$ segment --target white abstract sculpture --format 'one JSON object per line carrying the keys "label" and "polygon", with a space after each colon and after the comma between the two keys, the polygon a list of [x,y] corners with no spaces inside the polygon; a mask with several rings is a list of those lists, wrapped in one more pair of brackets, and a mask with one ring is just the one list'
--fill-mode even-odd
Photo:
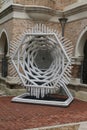
{"label": "white abstract sculpture", "polygon": [[[65,39],[55,30],[50,29],[44,25],[42,24],[36,24],[36,25],[23,34],[22,39],[21,38],[18,42],[18,46],[19,45],[15,51],[11,59],[14,66],[18,74],[21,81],[26,88],[27,89],[27,93],[20,96],[18,96],[12,99],[12,101],[19,102],[35,103],[46,104],[55,105],[66,106],[70,104],[73,99],[73,98],[66,86],[69,82],[71,74],[70,75],[71,69],[71,60],[72,50],[73,48],[69,40]],[[52,94],[56,92],[61,87],[63,89],[68,97],[65,101],[53,101],[43,100],[39,100],[39,97],[44,98],[46,94]],[[36,97],[36,99],[26,99],[22,98],[26,95],[28,95]]]}

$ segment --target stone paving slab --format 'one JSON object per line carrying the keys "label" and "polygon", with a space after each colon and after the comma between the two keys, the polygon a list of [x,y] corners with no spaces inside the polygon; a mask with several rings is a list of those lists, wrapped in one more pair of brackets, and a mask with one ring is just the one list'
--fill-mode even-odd
{"label": "stone paving slab", "polygon": [[78,130],[87,130],[87,122],[83,122],[82,124],[81,122]]}
{"label": "stone paving slab", "polygon": [[24,129],[27,130],[87,130],[87,121],[85,122],[71,123],[60,125],[51,126],[45,127],[36,128],[30,129]]}
{"label": "stone paving slab", "polygon": [[[61,125],[69,123],[75,123],[80,122],[87,121],[87,102],[82,101],[78,100],[75,99],[70,105],[71,106],[65,107],[58,107],[42,105],[27,104],[17,103],[12,103],[11,100],[14,97],[9,97],[5,96],[7,97],[0,97],[0,130],[21,130],[37,128],[51,126]],[[64,130],[74,130],[70,128],[68,129],[67,129],[67,127],[61,129]],[[57,129],[53,129],[51,130],[55,130]],[[71,127],[73,128],[75,126]],[[76,127],[75,130],[77,130]],[[81,125],[80,127],[82,127]],[[59,130],[61,130],[60,128]]]}

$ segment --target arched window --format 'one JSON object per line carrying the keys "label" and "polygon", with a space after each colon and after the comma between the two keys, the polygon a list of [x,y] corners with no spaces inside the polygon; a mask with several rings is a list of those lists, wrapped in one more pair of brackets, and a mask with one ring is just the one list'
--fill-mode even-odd
{"label": "arched window", "polygon": [[2,31],[1,35],[0,36],[0,72],[3,77],[6,77],[7,75],[7,69],[8,71],[7,67],[8,69],[7,64],[7,58],[6,58],[8,51],[8,41],[7,36],[5,31]]}
{"label": "arched window", "polygon": [[83,31],[81,33],[78,39],[78,40],[75,51],[75,57],[77,57],[78,61],[80,58],[81,66],[81,72],[80,73],[81,77],[80,75],[81,79],[81,83],[86,84],[87,84],[87,27],[85,27]]}
{"label": "arched window", "polygon": [[78,39],[75,50],[75,57],[79,58],[80,57],[84,57],[84,51],[83,53],[84,47],[84,45],[87,38],[87,26],[81,33]]}
{"label": "arched window", "polygon": [[83,50],[84,56],[82,64],[82,83],[87,84],[87,41],[86,39]]}

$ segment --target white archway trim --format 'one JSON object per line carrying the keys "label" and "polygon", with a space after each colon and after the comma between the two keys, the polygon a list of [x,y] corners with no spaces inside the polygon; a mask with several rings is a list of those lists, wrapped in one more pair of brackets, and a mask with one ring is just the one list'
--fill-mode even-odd
{"label": "white archway trim", "polygon": [[2,29],[2,31],[0,33],[0,40],[3,33],[5,34],[7,39],[7,43],[8,49],[7,56],[9,56],[9,40],[8,35],[6,29]]}
{"label": "white archway trim", "polygon": [[86,26],[81,33],[77,41],[77,43],[75,49],[75,56],[76,58],[83,57],[84,56],[83,51],[85,41],[87,38],[87,26]]}

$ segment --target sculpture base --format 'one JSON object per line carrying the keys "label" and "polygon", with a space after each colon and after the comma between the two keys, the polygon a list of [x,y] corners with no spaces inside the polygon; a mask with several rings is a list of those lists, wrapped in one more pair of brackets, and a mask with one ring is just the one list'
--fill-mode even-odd
{"label": "sculpture base", "polygon": [[34,96],[30,96],[30,94],[29,93],[25,93],[16,97],[12,98],[12,102],[28,103],[38,104],[47,105],[60,106],[64,106],[65,107],[69,105],[73,100],[73,96],[72,98],[68,98],[64,96],[63,97],[61,96],[53,95],[55,94],[49,95],[44,96],[46,97],[40,98],[39,99]]}

